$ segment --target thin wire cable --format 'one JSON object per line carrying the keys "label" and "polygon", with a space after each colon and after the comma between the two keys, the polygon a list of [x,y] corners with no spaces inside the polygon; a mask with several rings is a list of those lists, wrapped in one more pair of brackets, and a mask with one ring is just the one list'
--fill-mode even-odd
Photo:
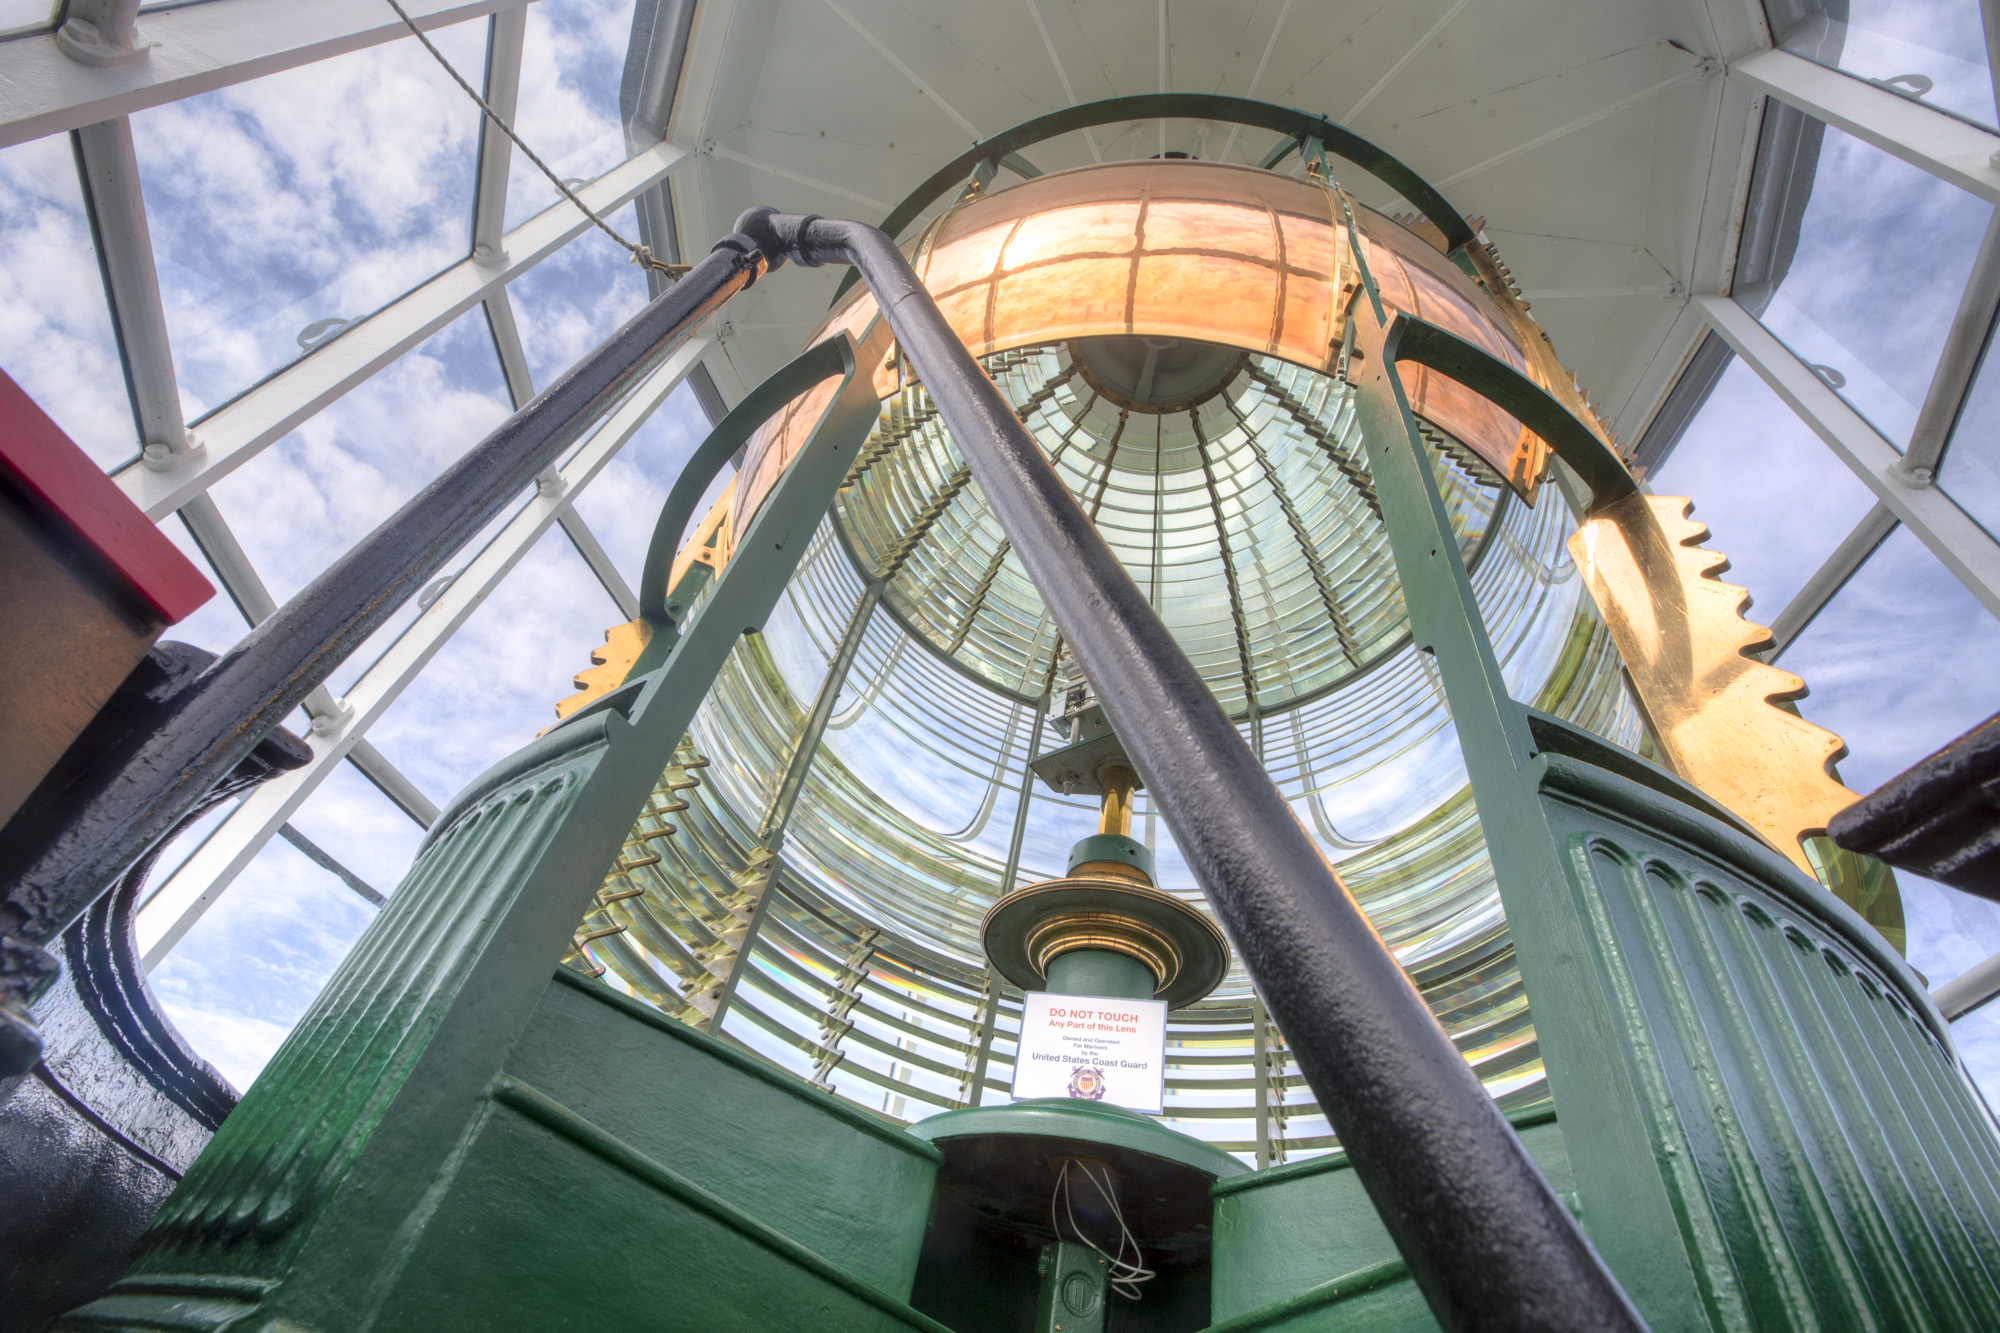
{"label": "thin wire cable", "polygon": [[676,279],[687,272],[690,266],[685,264],[669,264],[656,258],[649,247],[629,241],[579,198],[574,192],[525,142],[448,61],[397,0],[386,1],[436,61],[483,112],[557,188],[560,192],[610,238],[630,253],[632,262]]}
{"label": "thin wire cable", "polygon": [[[1061,1217],[1065,1215],[1076,1239],[1106,1260],[1109,1268],[1109,1284],[1125,1298],[1136,1301],[1142,1297],[1141,1287],[1157,1275],[1143,1264],[1143,1252],[1127,1226],[1115,1196],[1115,1184],[1110,1180],[1108,1167],[1102,1168],[1106,1179],[1100,1180],[1090,1167],[1080,1161],[1073,1162],[1109,1206],[1120,1230],[1119,1250],[1115,1256],[1086,1235],[1074,1216],[1072,1191],[1067,1180],[1072,1159],[1065,1159],[1061,1164],[1051,1198],[1051,1226],[1059,1240],[1063,1239]],[[1059,1199],[1062,1206],[1062,1216],[1056,1211]],[[1128,1249],[1133,1257],[1131,1261],[1124,1259]]]}

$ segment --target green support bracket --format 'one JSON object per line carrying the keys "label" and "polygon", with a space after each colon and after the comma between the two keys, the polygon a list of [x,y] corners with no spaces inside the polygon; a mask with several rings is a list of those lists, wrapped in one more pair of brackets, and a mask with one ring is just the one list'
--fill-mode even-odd
{"label": "green support bracket", "polygon": [[[136,1326],[161,1327],[137,1307],[177,1310],[210,1288],[255,1307],[257,1327],[401,1327],[384,1310],[423,1240],[428,1196],[449,1183],[456,1145],[481,1116],[502,1063],[548,991],[551,975],[677,743],[741,635],[767,618],[877,417],[878,405],[848,336],[818,344],[750,398],[745,415],[771,411],[815,384],[839,376],[843,385],[814,432],[738,540],[734,555],[677,640],[663,635],[664,662],[564,721],[471,784],[435,822],[409,874],[159,1214],[126,1282],[104,1299]],[[663,528],[685,520],[702,488],[691,478],[670,501]],[[179,1313],[157,1317],[189,1328]],[[647,585],[659,610],[658,579]]]}

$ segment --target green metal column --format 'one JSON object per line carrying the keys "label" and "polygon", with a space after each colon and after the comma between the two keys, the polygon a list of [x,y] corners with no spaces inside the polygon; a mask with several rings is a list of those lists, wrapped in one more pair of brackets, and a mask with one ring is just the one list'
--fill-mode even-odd
{"label": "green metal column", "polygon": [[1509,696],[1405,392],[1392,367],[1402,320],[1392,325],[1367,289],[1353,305],[1355,364],[1349,364],[1366,449],[1418,650],[1433,656],[1445,688],[1532,1009],[1553,1095],[1582,1188],[1586,1230],[1635,1302],[1658,1328],[1705,1328],[1718,1313],[1699,1290],[1684,1246],[1719,1261],[1724,1247],[1712,1216],[1685,1212],[1664,1178],[1679,1168],[1661,1158],[1648,1127],[1655,1113],[1628,1072],[1611,998],[1592,967],[1593,944],[1567,892],[1563,854],[1539,793],[1542,770],[1522,707]]}

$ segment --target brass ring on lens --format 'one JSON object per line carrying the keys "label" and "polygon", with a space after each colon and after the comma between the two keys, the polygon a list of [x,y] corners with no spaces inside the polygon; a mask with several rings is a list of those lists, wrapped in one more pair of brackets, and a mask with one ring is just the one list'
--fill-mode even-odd
{"label": "brass ring on lens", "polygon": [[1156,997],[1176,1007],[1192,1003],[1209,994],[1223,979],[1229,967],[1229,947],[1219,927],[1197,906],[1154,887],[1126,878],[1103,875],[1080,875],[1022,886],[995,903],[982,922],[982,938],[989,961],[1005,980],[1027,991],[1045,988],[1047,966],[1055,958],[1077,949],[1096,949],[1132,957],[1144,963],[1157,979]]}

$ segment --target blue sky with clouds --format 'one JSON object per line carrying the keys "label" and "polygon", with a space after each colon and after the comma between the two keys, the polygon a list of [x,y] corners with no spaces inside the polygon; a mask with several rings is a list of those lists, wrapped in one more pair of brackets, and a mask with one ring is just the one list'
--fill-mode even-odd
{"label": "blue sky with clouds", "polygon": [[[298,356],[308,324],[368,314],[466,254],[479,116],[414,41],[404,40],[138,114],[132,120],[178,373],[189,416],[210,410]],[[1988,212],[1969,196],[1832,130],[1795,268],[1770,316],[1772,328],[1809,359],[1842,370],[1850,400],[1895,438],[1907,432]],[[508,414],[509,402],[482,314],[469,312],[216,487],[213,497],[281,602]],[[1847,782],[1864,791],[2000,708],[2000,628],[1910,535],[1898,532],[1783,659],[1813,686],[1805,713],[1848,738]],[[438,804],[553,718],[551,707],[619,612],[559,530],[551,529],[369,735]],[[133,430],[66,139],[55,137],[0,151],[0,363],[105,467],[133,453]],[[275,839],[153,978],[175,1022],[239,1085],[249,1082],[372,915],[369,906],[287,844]],[[1866,491],[1746,368],[1734,366],[1654,487],[1691,496],[1765,617],[1775,614],[1872,503]],[[615,97],[631,20],[631,0],[542,0],[531,7],[518,125],[564,177],[593,177],[624,156]],[[587,234],[509,288],[539,388],[644,303],[642,275],[604,238]],[[706,427],[690,393],[679,390],[576,504],[620,567],[634,577],[666,488]],[[421,830],[346,765],[308,801],[293,823],[385,893],[402,877]],[[1936,985],[2000,947],[2000,907],[1906,877],[1913,961]],[[1905,7],[1856,3],[1849,61],[1894,62],[1947,28],[1911,28]],[[242,634],[241,617],[221,596],[173,634],[218,651]],[[555,191],[517,156],[508,192],[510,227],[553,202]],[[2000,1091],[2000,1018],[1961,1023],[1969,1058]],[[486,25],[471,22],[438,34],[445,55],[478,84]],[[407,611],[334,677],[349,683],[411,617]],[[1968,98],[1966,73],[1939,64],[1953,97]],[[1944,8],[1975,35],[1978,11],[1969,3]],[[164,929],[168,913],[150,912],[141,937]]]}

